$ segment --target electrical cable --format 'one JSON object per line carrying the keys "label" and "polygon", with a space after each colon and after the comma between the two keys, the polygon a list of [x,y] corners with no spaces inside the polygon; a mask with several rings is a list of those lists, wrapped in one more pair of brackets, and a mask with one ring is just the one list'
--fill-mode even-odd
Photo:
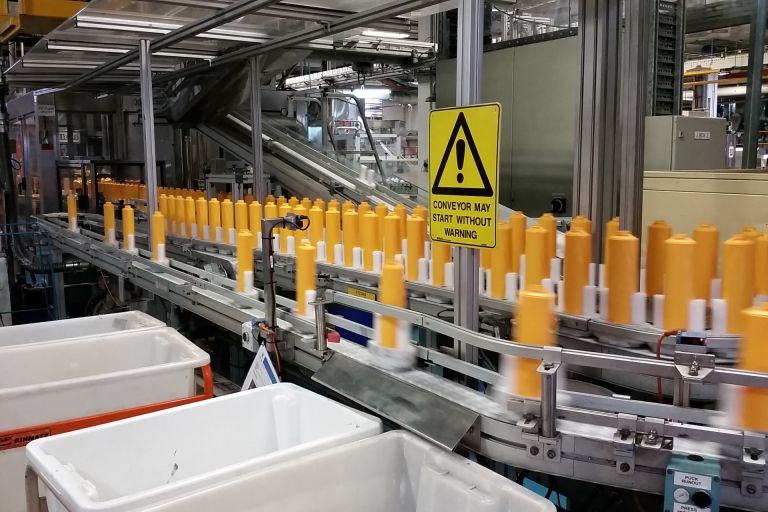
{"label": "electrical cable", "polygon": [[[661,346],[664,340],[665,339],[670,336],[677,335],[680,330],[678,328],[674,330],[668,330],[661,333],[657,340],[656,345],[656,359],[661,360]],[[662,388],[661,377],[657,377],[657,399],[659,403],[663,403],[663,397]]]}
{"label": "electrical cable", "polygon": [[121,302],[116,299],[112,293],[109,285],[103,272],[100,269],[99,273],[103,281],[105,288],[109,295],[115,305],[116,306],[120,307],[124,307]]}
{"label": "electrical cable", "polygon": [[278,376],[282,376],[281,358],[277,341],[276,336],[276,332],[272,329],[268,327],[262,322],[258,326],[261,331],[268,334],[270,336],[270,340],[268,343],[272,344],[274,348],[275,358],[276,363]]}

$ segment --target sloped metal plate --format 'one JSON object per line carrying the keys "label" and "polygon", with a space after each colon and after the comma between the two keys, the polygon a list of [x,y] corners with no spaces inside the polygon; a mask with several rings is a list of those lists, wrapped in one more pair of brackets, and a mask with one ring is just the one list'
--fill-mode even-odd
{"label": "sloped metal plate", "polygon": [[449,450],[454,450],[478,418],[478,414],[432,393],[406,383],[376,368],[357,361],[336,352],[313,376],[313,380],[409,430]]}

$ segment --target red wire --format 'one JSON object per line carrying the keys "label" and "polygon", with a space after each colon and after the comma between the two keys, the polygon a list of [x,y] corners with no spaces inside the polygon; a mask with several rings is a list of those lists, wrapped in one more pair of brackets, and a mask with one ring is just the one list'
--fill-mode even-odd
{"label": "red wire", "polygon": [[[659,361],[661,358],[661,346],[664,339],[670,336],[676,335],[680,330],[667,330],[662,333],[658,338],[656,344],[656,357]],[[663,403],[663,395],[662,390],[661,377],[657,377],[657,399],[659,403]]]}
{"label": "red wire", "polygon": [[276,333],[274,330],[267,327],[263,324],[259,324],[259,328],[264,332],[268,333],[271,339],[270,343],[274,346],[275,359],[277,368],[278,376],[281,376],[282,372],[281,363],[281,359],[277,342],[276,337]]}

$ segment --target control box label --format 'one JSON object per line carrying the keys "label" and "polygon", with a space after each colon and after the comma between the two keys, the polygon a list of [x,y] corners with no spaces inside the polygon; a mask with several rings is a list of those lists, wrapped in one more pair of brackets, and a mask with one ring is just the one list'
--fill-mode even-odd
{"label": "control box label", "polygon": [[697,140],[710,140],[711,138],[711,132],[709,131],[695,131],[694,134],[694,139]]}
{"label": "control box label", "polygon": [[371,300],[378,300],[375,293],[363,290],[357,288],[349,287],[348,290],[348,294],[358,297]]}
{"label": "control box label", "polygon": [[691,488],[707,490],[711,490],[712,486],[712,477],[699,475],[682,472],[675,472],[674,479],[674,484]]}
{"label": "control box label", "polygon": [[687,504],[675,503],[673,508],[673,512],[710,512],[710,508],[703,509],[691,504]]}

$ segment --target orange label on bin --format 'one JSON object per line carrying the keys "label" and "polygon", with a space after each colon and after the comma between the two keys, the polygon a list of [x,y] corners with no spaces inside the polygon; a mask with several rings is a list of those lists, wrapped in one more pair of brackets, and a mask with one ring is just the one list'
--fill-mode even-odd
{"label": "orange label on bin", "polygon": [[0,435],[0,450],[6,450],[25,446],[27,444],[37,439],[44,438],[51,435],[50,427],[26,431],[21,431],[10,434]]}

